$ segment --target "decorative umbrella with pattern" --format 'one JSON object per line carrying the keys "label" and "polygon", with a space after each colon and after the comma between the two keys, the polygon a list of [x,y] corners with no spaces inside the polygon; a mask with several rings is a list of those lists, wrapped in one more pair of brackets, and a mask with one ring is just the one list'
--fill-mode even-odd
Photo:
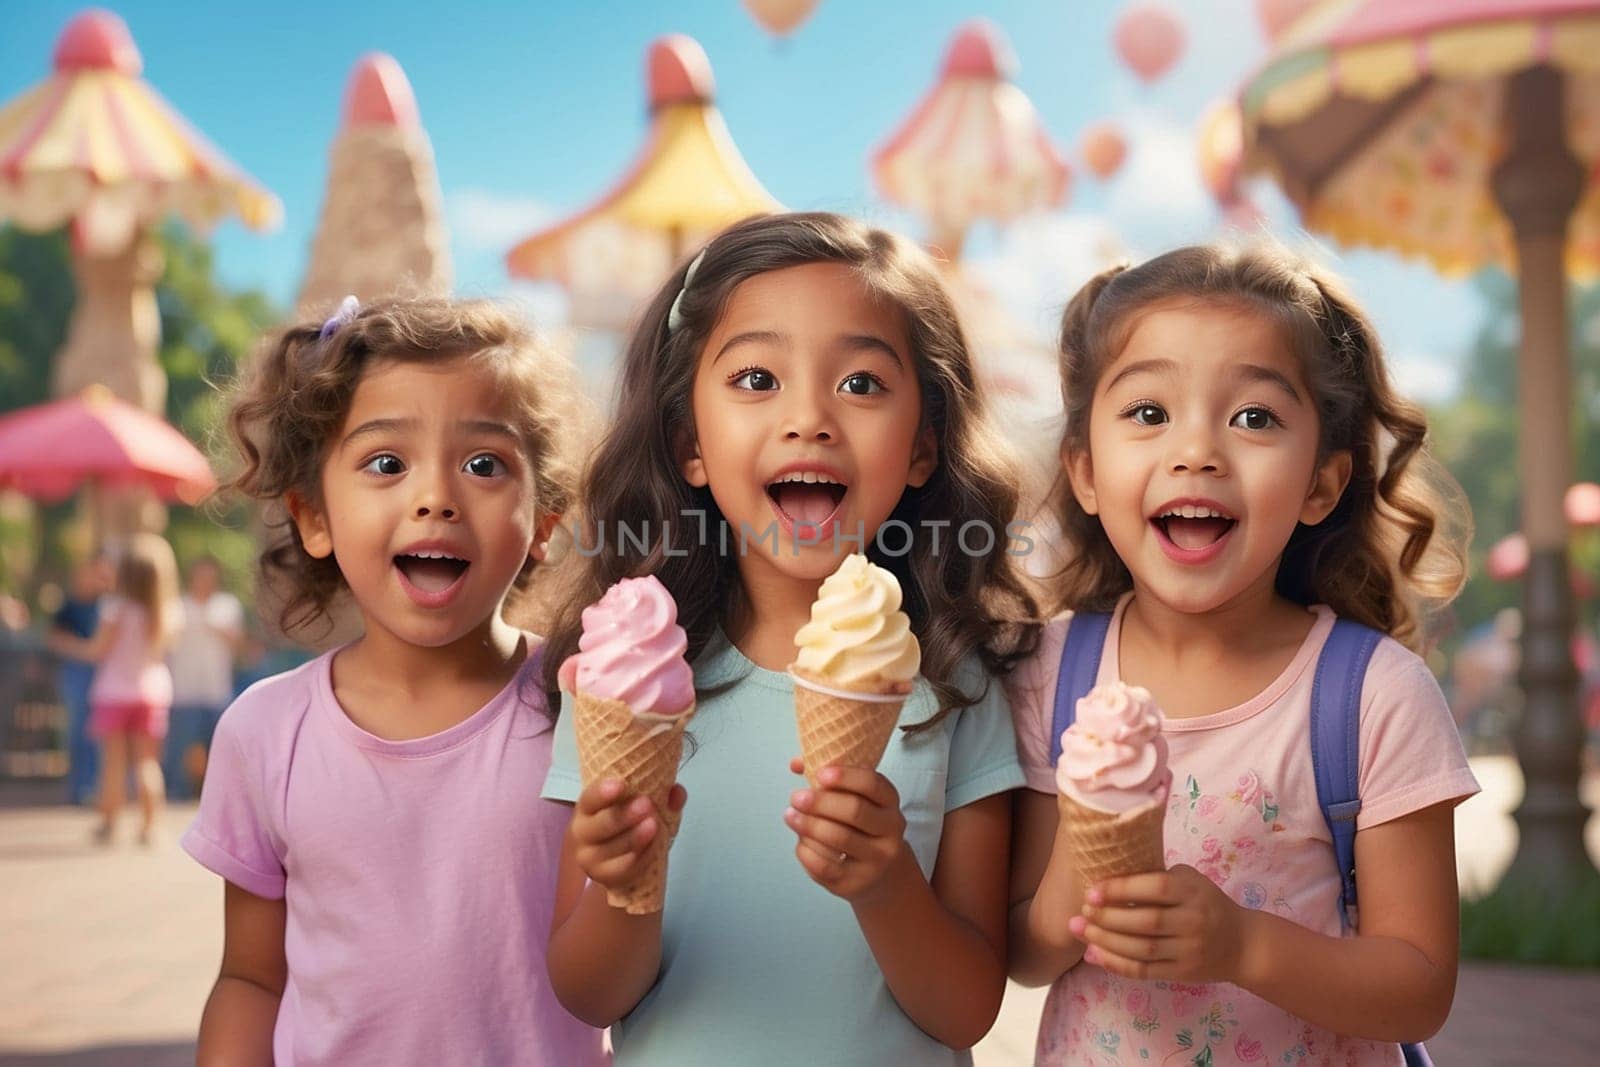
{"label": "decorative umbrella with pattern", "polygon": [[1516,742],[1528,789],[1517,814],[1521,840],[1511,876],[1527,881],[1562,882],[1590,870],[1580,834],[1587,814],[1577,794],[1582,736],[1577,704],[1578,677],[1568,647],[1572,624],[1562,496],[1570,479],[1571,377],[1567,331],[1567,279],[1600,272],[1600,0],[1325,0],[1295,18],[1241,94],[1247,167],[1274,173],[1309,225],[1342,241],[1426,257],[1447,274],[1498,264],[1518,273],[1522,327],[1519,378],[1523,527],[1529,545],[1522,679],[1527,699]]}

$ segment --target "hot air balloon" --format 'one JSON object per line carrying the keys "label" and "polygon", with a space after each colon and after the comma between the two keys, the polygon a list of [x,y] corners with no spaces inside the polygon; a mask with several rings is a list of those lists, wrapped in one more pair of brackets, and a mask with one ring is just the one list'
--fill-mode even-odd
{"label": "hot air balloon", "polygon": [[1080,147],[1080,152],[1089,171],[1102,180],[1109,178],[1120,169],[1127,156],[1127,143],[1115,124],[1110,122],[1101,122],[1091,127],[1084,133]]}
{"label": "hot air balloon", "polygon": [[1211,103],[1200,120],[1197,141],[1198,164],[1203,183],[1218,203],[1226,207],[1239,199],[1239,182],[1243,148],[1241,115],[1237,104],[1232,98],[1225,98]]}
{"label": "hot air balloon", "polygon": [[776,37],[782,37],[791,33],[809,17],[820,0],[742,0],[743,5],[755,20]]}
{"label": "hot air balloon", "polygon": [[1126,65],[1145,83],[1152,83],[1160,79],[1179,59],[1185,47],[1186,35],[1182,22],[1165,7],[1152,4],[1141,4],[1127,10],[1119,19],[1114,29],[1113,40],[1118,53]]}

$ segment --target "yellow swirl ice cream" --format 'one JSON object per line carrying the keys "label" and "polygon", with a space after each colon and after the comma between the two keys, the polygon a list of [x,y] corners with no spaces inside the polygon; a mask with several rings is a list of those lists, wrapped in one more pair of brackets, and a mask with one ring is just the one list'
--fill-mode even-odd
{"label": "yellow swirl ice cream", "polygon": [[920,648],[906,614],[901,611],[901,591],[896,577],[857,554],[848,557],[821,585],[808,622],[796,633],[797,659],[789,670],[794,679],[797,723],[806,776],[813,786],[819,785],[818,773],[830,764],[875,769],[883,755],[920,666]]}
{"label": "yellow swirl ice cream", "polygon": [[794,671],[842,690],[879,692],[909,685],[920,667],[920,646],[911,631],[909,617],[901,610],[902,592],[894,575],[858,554],[852,554],[823,582],[812,608],[810,619],[796,634],[797,655]]}

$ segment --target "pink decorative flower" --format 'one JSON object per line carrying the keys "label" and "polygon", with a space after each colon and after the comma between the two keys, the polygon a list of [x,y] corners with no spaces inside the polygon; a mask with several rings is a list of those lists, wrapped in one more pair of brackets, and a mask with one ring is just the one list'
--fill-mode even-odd
{"label": "pink decorative flower", "polygon": [[1236,1058],[1241,1062],[1248,1063],[1266,1060],[1261,1042],[1250,1039],[1244,1035],[1240,1035],[1236,1041],[1234,1051]]}
{"label": "pink decorative flower", "polygon": [[1145,1011],[1150,1005],[1150,997],[1148,992],[1141,988],[1136,988],[1129,991],[1125,999],[1125,1006],[1127,1011],[1132,1014],[1137,1015]]}
{"label": "pink decorative flower", "polygon": [[1219,802],[1215,796],[1207,795],[1199,799],[1196,806],[1197,813],[1200,817],[1210,819],[1215,817],[1219,809]]}
{"label": "pink decorative flower", "polygon": [[1237,784],[1237,796],[1242,803],[1251,807],[1256,807],[1262,795],[1262,789],[1259,777],[1255,772],[1249,771],[1239,777]]}

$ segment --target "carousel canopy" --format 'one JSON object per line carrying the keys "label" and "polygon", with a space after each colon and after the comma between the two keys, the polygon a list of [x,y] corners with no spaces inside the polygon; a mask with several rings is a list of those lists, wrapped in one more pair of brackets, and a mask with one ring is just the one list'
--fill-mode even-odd
{"label": "carousel canopy", "polygon": [[1065,198],[1070,169],[1050,140],[1031,101],[1011,80],[1017,63],[999,28],[978,18],[961,27],[949,46],[938,80],[895,133],[873,154],[872,173],[883,196],[918,212],[933,224],[938,239],[956,238],[978,220],[1008,221],[1029,212],[1058,204]]}
{"label": "carousel canopy", "polygon": [[[697,41],[682,35],[668,35],[651,44],[647,62],[651,125],[648,141],[630,169],[600,200],[573,216],[520,242],[507,256],[507,269],[514,277],[558,281],[574,289],[615,286],[614,276],[628,275],[653,288],[678,258],[724,227],[749,216],[782,210],[781,205],[765,190],[744,161],[714,103],[714,82],[709,61]],[[589,272],[603,272],[605,277],[589,277]]]}
{"label": "carousel canopy", "polygon": [[253,182],[191,126],[140,75],[143,63],[123,21],[109,11],[89,10],[72,19],[57,44],[52,76],[0,109],[0,215],[30,229],[50,229],[76,219],[107,247],[124,246],[136,228],[174,213],[201,230],[234,213],[255,230],[277,224],[282,210],[276,198]]}

